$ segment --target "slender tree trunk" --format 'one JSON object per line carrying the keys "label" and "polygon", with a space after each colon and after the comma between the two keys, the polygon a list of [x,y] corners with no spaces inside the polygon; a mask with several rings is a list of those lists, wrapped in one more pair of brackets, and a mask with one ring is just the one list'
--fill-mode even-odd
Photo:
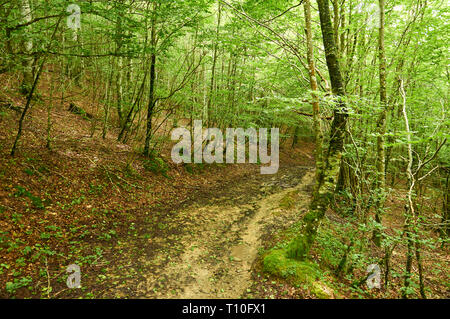
{"label": "slender tree trunk", "polygon": [[[28,94],[33,84],[33,60],[31,54],[33,48],[33,44],[32,40],[29,35],[32,27],[28,26],[23,30],[23,32],[25,38],[23,42],[23,51],[24,55],[23,62],[23,79],[20,87],[23,94]],[[21,5],[20,9],[23,23],[29,23],[32,19],[32,14],[29,2],[29,0],[21,0]]]}
{"label": "slender tree trunk", "polygon": [[[123,59],[120,55],[117,62],[118,66],[116,83],[117,105],[117,112],[119,120],[119,127],[122,127],[123,117],[122,103],[123,99]],[[122,48],[123,44],[122,35],[123,31],[122,28],[122,19],[119,15],[116,26],[116,54],[120,52]]]}
{"label": "slender tree trunk", "polygon": [[[142,82],[136,93],[136,91],[138,78],[133,79],[132,59],[130,59],[130,66],[127,72],[127,83],[135,82],[133,93],[131,96],[131,100],[135,99],[134,100],[133,104],[128,111],[127,115],[122,124],[121,130],[118,136],[118,141],[123,141],[125,144],[126,136],[131,126],[134,119],[133,113],[136,107],[140,108],[139,107],[141,99],[143,94],[148,73],[148,59],[145,59],[142,68],[142,72],[144,75]],[[148,33],[146,33],[144,44],[144,48],[146,48],[148,43]],[[146,30],[147,28],[147,20],[145,23]],[[130,87],[127,86],[127,90],[130,90]],[[138,73],[141,73],[140,70],[138,70]],[[135,98],[135,91],[137,96]]]}
{"label": "slender tree trunk", "polygon": [[46,148],[50,150],[51,150],[51,136],[52,122],[51,113],[53,106],[54,83],[51,78],[47,75],[48,81],[50,84],[49,100],[47,104],[47,125]]}
{"label": "slender tree trunk", "polygon": [[[340,21],[339,26],[342,31],[341,31],[339,43],[340,53],[341,57],[345,51],[346,46],[347,48],[347,52],[349,53],[349,42],[347,45],[346,40],[346,35],[345,26],[346,22],[345,17],[346,19],[345,12],[345,0],[342,0],[340,10]],[[348,71],[348,66],[346,66],[346,70]],[[353,54],[348,54],[352,56]]]}
{"label": "slender tree trunk", "polygon": [[339,11],[339,5],[338,1],[340,0],[332,0],[333,10],[333,21],[334,35],[334,39],[338,55],[342,54],[341,53],[341,50],[339,42],[340,38],[339,37],[339,26],[340,22]]}
{"label": "slender tree trunk", "polygon": [[149,98],[148,103],[147,122],[146,135],[144,153],[147,156],[149,156],[151,136],[152,134],[152,122],[153,114],[155,103],[155,88],[156,68],[155,70],[156,64],[156,56],[153,52],[151,55],[150,70],[150,79]]}
{"label": "slender tree trunk", "polygon": [[[323,166],[322,158],[323,136],[320,119],[319,99],[317,94],[315,93],[318,89],[317,81],[315,71],[314,53],[313,48],[313,43],[311,21],[311,11],[310,0],[305,0],[304,5],[305,24],[305,28],[307,48],[307,57],[309,69],[310,86],[312,93],[311,92],[312,98],[313,120],[315,139],[315,143],[316,147],[315,152],[316,167],[322,168]],[[321,169],[319,169],[315,171],[318,173]]]}
{"label": "slender tree trunk", "polygon": [[[37,85],[45,63],[48,56],[46,54],[42,59],[42,61],[40,65],[29,92],[27,98],[26,104],[19,120],[18,131],[13,145],[10,154],[13,158],[15,155],[16,149],[22,133],[23,126],[23,122],[28,111],[30,107],[32,98]],[[50,44],[54,40],[56,32],[59,26],[62,17],[60,17],[57,23],[50,40]]]}
{"label": "slender tree trunk", "polygon": [[406,98],[403,86],[403,81],[401,80],[401,84],[400,88],[403,100],[402,106],[402,111],[404,119],[407,136],[408,160],[406,172],[408,183],[408,189],[407,198],[408,204],[405,208],[405,221],[404,230],[406,234],[407,242],[407,249],[406,262],[404,282],[404,289],[402,294],[403,298],[407,298],[406,290],[410,285],[411,272],[413,257],[413,241],[411,231],[412,233],[412,222],[414,206],[412,197],[413,195],[414,183],[412,169],[413,161],[413,157],[410,133],[409,123],[407,114],[406,109]]}
{"label": "slender tree trunk", "polygon": [[122,128],[118,136],[118,141],[123,141],[124,136],[125,132],[129,129],[132,123],[132,119],[133,113],[136,107],[140,104],[139,101],[141,100],[143,93],[147,77],[148,71],[144,70],[145,73],[142,82],[132,106],[128,112],[124,122],[122,126]]}
{"label": "slender tree trunk", "polygon": [[[376,168],[377,172],[376,181],[376,188],[375,219],[376,223],[381,227],[381,215],[384,211],[384,207],[386,195],[385,178],[385,140],[386,128],[387,106],[386,83],[386,63],[384,43],[384,32],[385,10],[385,0],[379,0],[380,21],[379,34],[379,70],[380,92],[380,105],[381,111],[377,125],[377,151]],[[376,246],[381,247],[381,230],[377,227],[373,232],[373,239]]]}
{"label": "slender tree trunk", "polygon": [[441,238],[445,238],[450,236],[450,229],[449,225],[450,221],[450,185],[449,181],[450,175],[450,171],[448,171],[447,174],[446,180],[446,184],[444,188],[443,205],[443,213],[442,222],[443,226],[441,229]]}
{"label": "slender tree trunk", "polygon": [[231,120],[231,124],[233,128],[234,126],[236,112],[235,107],[236,84],[236,79],[237,69],[240,57],[237,53],[236,53],[233,64],[231,76],[232,80],[231,83],[231,90],[229,93],[229,101],[230,109],[232,112],[233,116]]}
{"label": "slender tree trunk", "polygon": [[122,106],[123,100],[123,58],[119,56],[118,67],[119,67],[117,77],[117,111],[119,122],[119,127],[122,127],[123,119],[123,110]]}
{"label": "slender tree trunk", "polygon": [[419,279],[419,290],[421,297],[421,298],[426,299],[425,288],[423,277],[423,265],[421,255],[421,247],[420,243],[416,240],[415,243],[415,251],[416,259],[418,267]]}
{"label": "slender tree trunk", "polygon": [[[105,139],[107,134],[109,117],[110,116],[110,112],[111,96],[112,96],[111,92],[112,82],[114,70],[112,69],[111,68],[110,73],[110,74],[106,83],[105,97],[104,106],[104,112],[105,112],[104,116],[104,120],[102,134],[102,138]],[[110,59],[113,60],[113,58]]]}
{"label": "slender tree trunk", "polygon": [[337,104],[334,110],[334,118],[331,126],[329,144],[324,160],[324,164],[322,169],[318,167],[318,176],[316,188],[309,208],[309,212],[303,217],[300,233],[293,241],[288,248],[287,256],[291,258],[300,259],[306,258],[315,239],[320,222],[329,206],[335,190],[339,173],[340,162],[342,155],[344,139],[348,115],[343,97],[345,97],[345,92],[334,39],[333,28],[330,16],[329,4],[329,0],[317,0],[320,17],[320,22],[322,33],[327,65],[331,82],[333,94],[337,96]]}
{"label": "slender tree trunk", "polygon": [[154,108],[156,103],[155,94],[156,67],[156,7],[156,2],[153,5],[152,19],[151,26],[151,43],[152,51],[150,61],[150,82],[148,102],[147,113],[147,122],[145,143],[144,150],[144,155],[149,156],[150,154],[150,143],[152,136],[152,121]]}
{"label": "slender tree trunk", "polygon": [[418,263],[419,277],[419,286],[421,297],[425,299],[426,298],[423,279],[423,270],[420,252],[420,245],[418,241],[417,227],[418,229],[417,220],[417,214],[415,207],[414,191],[416,187],[416,177],[412,171],[413,161],[413,155],[411,133],[406,107],[406,96],[403,85],[403,81],[401,80],[400,88],[403,101],[402,104],[402,110],[407,136],[408,162],[406,171],[408,183],[407,202],[407,206],[405,209],[405,222],[404,231],[406,232],[407,242],[406,268],[404,282],[404,289],[402,295],[403,298],[407,298],[407,290],[410,285],[412,264],[413,260],[413,250],[415,250],[416,259]]}
{"label": "slender tree trunk", "polygon": [[218,19],[216,31],[216,35],[213,54],[213,61],[211,73],[211,78],[209,91],[207,103],[207,121],[208,125],[210,125],[209,120],[211,117],[211,113],[210,108],[211,110],[212,99],[214,91],[215,76],[217,59],[218,44],[220,32],[221,16],[221,4],[222,3],[218,2]]}

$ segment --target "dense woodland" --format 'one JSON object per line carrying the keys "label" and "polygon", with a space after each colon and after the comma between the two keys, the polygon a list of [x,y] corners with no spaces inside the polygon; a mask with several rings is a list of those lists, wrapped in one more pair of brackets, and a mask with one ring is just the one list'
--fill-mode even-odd
{"label": "dense woodland", "polygon": [[[448,298],[449,274],[448,242],[450,213],[449,84],[449,2],[442,0],[134,0],[91,1],[0,0],[0,295],[4,298],[222,298]],[[173,164],[170,157],[171,130],[181,126],[192,130],[194,121],[201,119],[205,128],[280,128],[281,168],[274,176],[260,176],[257,164]],[[81,265],[81,289],[67,289],[67,265]],[[367,280],[373,277],[367,266],[379,265],[380,287],[368,287]],[[239,244],[247,249],[240,257]],[[191,277],[182,277],[192,269]]]}

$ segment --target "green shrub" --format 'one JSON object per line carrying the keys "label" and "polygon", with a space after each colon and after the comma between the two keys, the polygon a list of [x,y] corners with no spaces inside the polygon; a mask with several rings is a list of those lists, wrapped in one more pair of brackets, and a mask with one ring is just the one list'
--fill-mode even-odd
{"label": "green shrub", "polygon": [[169,168],[167,164],[162,158],[158,157],[152,157],[152,158],[145,160],[144,159],[143,165],[146,170],[157,174],[161,174],[166,177],[168,178],[169,177],[167,173],[169,170]]}
{"label": "green shrub", "polygon": [[29,277],[23,277],[19,279],[14,279],[14,282],[7,282],[5,288],[8,294],[13,294],[15,293],[17,289],[28,286],[29,285],[32,283],[32,278],[28,276]]}

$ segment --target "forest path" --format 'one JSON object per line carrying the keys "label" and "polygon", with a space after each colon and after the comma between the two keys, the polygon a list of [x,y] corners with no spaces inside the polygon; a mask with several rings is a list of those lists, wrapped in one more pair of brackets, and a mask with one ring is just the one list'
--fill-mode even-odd
{"label": "forest path", "polygon": [[185,298],[189,299],[210,298],[239,298],[251,284],[251,268],[261,246],[261,238],[275,229],[285,227],[297,221],[308,204],[315,172],[309,167],[294,166],[281,168],[276,175],[252,175],[245,179],[224,186],[211,193],[196,194],[194,203],[187,206],[176,212],[170,222],[171,228],[178,224],[182,231],[171,236],[148,239],[152,242],[157,241],[162,248],[150,259],[143,255],[139,261],[148,266],[136,288],[135,296],[146,298]]}

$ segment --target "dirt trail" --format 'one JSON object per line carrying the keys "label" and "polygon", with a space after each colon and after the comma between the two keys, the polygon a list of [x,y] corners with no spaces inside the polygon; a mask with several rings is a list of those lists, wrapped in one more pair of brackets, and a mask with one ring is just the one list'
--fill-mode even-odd
{"label": "dirt trail", "polygon": [[149,246],[161,248],[150,257],[144,254],[135,262],[145,269],[137,284],[126,282],[109,292],[116,297],[124,296],[119,291],[127,290],[126,295],[141,298],[184,298],[188,299],[211,298],[239,298],[251,285],[251,269],[261,247],[261,238],[276,229],[287,227],[299,219],[308,204],[315,172],[309,167],[293,166],[281,168],[276,175],[263,175],[255,174],[231,183],[224,183],[223,187],[201,193],[197,192],[190,203],[174,212],[166,223],[174,231],[165,236],[152,237],[148,241]]}
{"label": "dirt trail", "polygon": [[[183,225],[185,232],[179,240],[183,245],[182,252],[165,265],[156,268],[154,272],[144,275],[145,279],[138,287],[138,295],[145,297],[172,298],[239,298],[251,284],[251,268],[261,246],[261,236],[276,227],[284,227],[298,220],[298,216],[309,201],[309,191],[314,175],[312,169],[301,167],[293,167],[274,177],[265,177],[247,180],[235,186],[230,195],[225,191],[203,204],[194,204],[178,212],[177,217]],[[293,209],[282,207],[285,200],[285,206],[289,206],[289,200],[295,200],[298,205]],[[154,256],[154,260],[165,260],[163,255]]]}

